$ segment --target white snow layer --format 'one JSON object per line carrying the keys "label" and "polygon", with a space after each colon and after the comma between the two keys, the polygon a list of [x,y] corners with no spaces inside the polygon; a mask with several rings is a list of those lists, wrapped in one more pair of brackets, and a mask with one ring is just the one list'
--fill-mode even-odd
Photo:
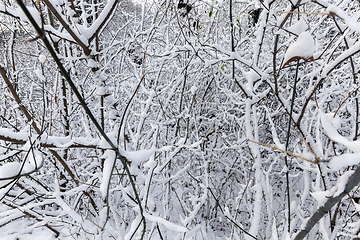
{"label": "white snow layer", "polygon": [[106,150],[103,156],[104,160],[105,159],[104,163],[103,172],[103,177],[102,181],[100,185],[100,192],[101,192],[103,197],[106,197],[108,189],[108,185],[110,184],[110,180],[113,168],[116,158],[116,154],[115,152],[111,150]]}
{"label": "white snow layer", "polygon": [[336,14],[338,17],[342,18],[347,26],[354,31],[360,33],[360,22],[358,22],[354,19],[350,17],[339,7],[335,5],[329,5],[325,12],[332,13]]}
{"label": "white snow layer", "polygon": [[345,137],[339,134],[335,127],[329,122],[328,118],[325,113],[323,113],[320,109],[319,112],[322,125],[322,126],[326,134],[330,139],[334,141],[342,144],[349,148],[352,151],[356,153],[359,153],[360,151],[360,141],[351,141]]}
{"label": "white snow layer", "polygon": [[191,89],[191,94],[194,95],[195,95],[196,91],[197,91],[197,87],[196,86],[192,86]]}
{"label": "white snow layer", "polygon": [[[107,145],[105,140],[101,141],[102,145],[101,144],[100,146],[100,140],[98,139],[81,137],[77,138],[66,137],[48,136],[43,135],[40,140],[41,143],[45,143],[51,145],[52,143],[55,147],[60,148],[66,148],[73,144],[76,145],[76,144],[85,145],[98,145],[101,149],[101,145],[105,146],[104,148],[111,148]],[[0,128],[0,135],[4,138],[16,139],[17,140],[27,142],[29,139],[29,132],[25,130],[23,130],[20,132],[14,132],[9,129],[5,128]],[[31,138],[34,142],[38,137],[38,135],[34,134],[33,133]]]}
{"label": "white snow layer", "polygon": [[297,35],[298,35],[307,30],[308,28],[308,26],[306,22],[304,21],[306,20],[301,19],[300,20],[296,22],[291,26],[288,28],[286,29],[289,31]]}
{"label": "white snow layer", "polygon": [[41,54],[39,56],[39,61],[43,64],[44,64],[46,60],[46,56]]}
{"label": "white snow layer", "polygon": [[[17,176],[25,174],[30,173],[41,167],[43,163],[43,158],[42,153],[35,149],[30,149],[26,159],[25,163],[13,162],[9,162],[4,164],[0,166],[0,188],[6,185],[10,182],[14,180]],[[1,193],[0,196],[1,198]]]}
{"label": "white snow layer", "polygon": [[311,34],[307,32],[302,32],[298,37],[296,41],[288,48],[285,54],[284,61],[285,65],[290,59],[295,58],[301,58],[307,61],[309,59],[312,57],[315,51],[315,46],[313,38]]}
{"label": "white snow layer", "polygon": [[345,189],[346,183],[347,185],[348,180],[352,175],[355,171],[351,170],[349,170],[341,176],[339,178],[336,184],[335,189],[336,187],[336,191],[333,196],[334,197],[336,197],[340,195]]}
{"label": "white snow layer", "polygon": [[355,172],[353,171],[347,171],[347,172],[338,178],[336,185],[329,190],[325,191],[319,191],[311,193],[311,195],[315,198],[318,203],[320,207],[324,206],[324,205],[330,197],[336,197],[342,193],[344,191],[349,178]]}
{"label": "white snow layer", "polygon": [[[106,5],[98,17],[92,25],[88,28],[84,27],[83,31],[81,33],[87,37],[88,40],[99,28],[100,28],[102,23],[105,21],[106,17],[117,2],[118,1],[112,0],[108,0],[107,4]],[[111,17],[107,20],[111,19]]]}
{"label": "white snow layer", "polygon": [[356,165],[360,163],[360,153],[346,153],[341,155],[332,157],[332,158],[328,165],[331,169],[335,171],[340,170],[344,168],[352,165]]}
{"label": "white snow layer", "polygon": [[[11,14],[18,17],[23,21],[27,21],[28,19],[24,12],[17,6],[16,8],[6,7],[4,5],[0,4],[0,10],[4,9],[3,11],[9,12]],[[41,26],[41,19],[39,11],[33,7],[27,6],[26,6],[29,12],[32,16],[38,25]]]}
{"label": "white snow layer", "polygon": [[144,217],[150,221],[159,223],[164,225],[167,229],[177,232],[185,232],[189,231],[188,229],[184,227],[173,223],[168,221],[165,219],[161,217],[152,215],[146,212],[144,212]]}
{"label": "white snow layer", "polygon": [[345,137],[339,134],[336,128],[340,126],[339,121],[341,120],[331,117],[334,114],[326,114],[319,110],[320,119],[325,133],[330,139],[334,141],[342,144],[355,153],[347,153],[337,156],[332,157],[332,158],[328,165],[332,170],[336,171],[344,168],[348,166],[355,165],[360,163],[360,141],[351,141]]}
{"label": "white snow layer", "polygon": [[337,114],[334,118],[334,113],[328,113],[324,114],[326,115],[328,121],[333,125],[335,129],[339,129],[341,125],[341,120],[339,116]]}
{"label": "white snow layer", "polygon": [[92,59],[88,59],[88,63],[87,66],[91,68],[95,68],[99,66],[98,65],[97,62]]}
{"label": "white snow layer", "polygon": [[126,151],[123,149],[119,149],[121,155],[122,154],[124,156],[134,164],[139,164],[143,161],[145,161],[149,159],[151,155],[155,153],[157,150],[156,148],[152,148],[147,150],[131,151]]}
{"label": "white snow layer", "polygon": [[272,236],[271,240],[278,240],[279,238],[278,239],[278,234],[276,224],[276,219],[274,218],[272,226]]}
{"label": "white snow layer", "polygon": [[[21,167],[20,163],[16,162],[10,162],[12,163],[7,163],[1,166],[0,167],[0,178],[10,178],[15,176],[19,174],[20,168]],[[7,180],[1,180],[0,183],[0,187],[2,187],[4,186],[13,180],[14,179],[11,179]]]}

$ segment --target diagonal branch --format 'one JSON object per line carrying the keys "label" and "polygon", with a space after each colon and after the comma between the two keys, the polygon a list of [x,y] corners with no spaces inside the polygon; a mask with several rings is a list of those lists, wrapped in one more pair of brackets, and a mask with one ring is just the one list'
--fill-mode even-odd
{"label": "diagonal branch", "polygon": [[[120,160],[123,166],[128,177],[137,202],[142,220],[144,220],[143,208],[141,204],[140,198],[137,190],[133,176],[132,176],[127,162],[128,162],[127,158],[121,154],[115,144],[111,141],[109,137],[104,131],[89,108],[87,104],[72,80],[69,74],[64,67],[60,60],[46,36],[44,32],[39,26],[32,16],[22,0],[17,0],[17,2],[35,29],[39,36],[42,40],[48,50],[56,63],[61,73],[64,77],[72,90],[76,96],[84,110],[86,114],[91,120],[94,125],[104,139],[109,145],[111,150],[112,150],[116,153],[116,157]],[[115,166],[116,161],[113,161],[111,174]],[[144,225],[144,230],[146,222],[143,221]]]}
{"label": "diagonal branch", "polygon": [[[114,0],[116,1],[108,1],[107,5],[103,11],[100,15],[98,19],[94,22],[90,28],[96,27],[96,29],[93,33],[91,37],[89,39],[89,43],[95,38],[108,21],[116,8],[116,7],[119,2],[119,0]],[[111,9],[107,10],[109,3],[113,4],[109,7]],[[45,0],[47,1],[49,0]]]}
{"label": "diagonal branch", "polygon": [[356,171],[351,175],[347,183],[343,192],[339,195],[338,196],[329,198],[326,202],[323,207],[319,207],[318,209],[312,216],[308,221],[304,229],[301,230],[296,236],[294,240],[301,240],[305,238],[305,237],[311,230],[315,225],[324,215],[330,211],[333,206],[337,203],[345,196],[355,187],[359,184],[360,180],[360,168],[358,167]]}
{"label": "diagonal branch", "polygon": [[29,112],[27,111],[26,107],[22,104],[21,100],[11,82],[8,78],[6,72],[4,68],[0,65],[0,74],[7,85],[7,86],[11,93],[21,110],[24,114],[35,130],[39,135],[41,132],[34,121],[33,120],[32,122],[33,118]]}
{"label": "diagonal branch", "polygon": [[[21,100],[11,82],[7,76],[5,69],[0,65],[0,74],[7,85],[8,88],[15,99],[21,110],[29,121],[36,132],[36,133],[40,135],[42,133],[40,129],[37,126],[35,121],[33,121],[33,118],[24,105],[23,105]],[[73,180],[77,183],[78,182],[75,176],[70,168],[62,157],[54,150],[49,149],[51,150],[50,151],[61,164],[68,173]]]}
{"label": "diagonal branch", "polygon": [[83,50],[85,54],[85,55],[89,56],[91,52],[89,48],[85,44],[77,35],[71,28],[68,24],[63,18],[60,13],[56,10],[53,4],[48,1],[50,0],[42,0],[46,5],[48,8],[55,16],[66,30],[76,42]]}

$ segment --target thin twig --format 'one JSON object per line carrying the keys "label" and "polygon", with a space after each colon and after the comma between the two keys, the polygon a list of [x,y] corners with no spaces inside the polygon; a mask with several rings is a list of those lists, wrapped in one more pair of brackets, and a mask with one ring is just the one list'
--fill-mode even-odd
{"label": "thin twig", "polygon": [[313,161],[300,156],[295,154],[288,151],[283,150],[273,146],[258,142],[248,139],[247,140],[247,141],[261,145],[266,147],[271,148],[275,150],[277,150],[292,156],[296,158],[298,158],[311,163],[314,164],[318,164],[318,161]]}
{"label": "thin twig", "polygon": [[326,15],[330,16],[332,14],[328,13],[324,13],[312,12],[305,12],[289,11],[277,11],[277,13],[281,13],[296,14],[313,14],[322,15]]}
{"label": "thin twig", "polygon": [[138,203],[140,213],[143,219],[144,218],[143,213],[143,208],[141,204],[140,198],[137,191],[133,177],[130,172],[128,165],[128,161],[126,157],[120,154],[119,150],[104,131],[89,108],[87,104],[77,88],[71,78],[69,74],[64,67],[54,50],[47,38],[43,30],[39,26],[25,5],[22,0],[17,0],[19,5],[31,23],[42,40],[59,68],[60,71],[70,86],[72,90],[78,99],[80,103],[84,110],[104,139],[110,146],[112,150],[116,153],[116,157],[120,160],[127,174],[136,199]]}

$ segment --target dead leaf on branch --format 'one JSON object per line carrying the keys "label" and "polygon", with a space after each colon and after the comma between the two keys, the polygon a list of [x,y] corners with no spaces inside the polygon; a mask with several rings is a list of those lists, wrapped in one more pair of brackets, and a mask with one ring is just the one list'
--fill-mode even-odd
{"label": "dead leaf on branch", "polygon": [[312,56],[307,58],[305,57],[300,56],[296,56],[291,58],[283,65],[282,69],[283,68],[288,65],[290,65],[291,62],[295,62],[302,59],[303,60],[306,62],[310,61],[314,61],[314,57]]}

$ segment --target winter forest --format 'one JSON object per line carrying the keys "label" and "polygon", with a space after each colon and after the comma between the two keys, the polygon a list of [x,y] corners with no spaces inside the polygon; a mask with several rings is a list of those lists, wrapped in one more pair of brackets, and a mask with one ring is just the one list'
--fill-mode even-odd
{"label": "winter forest", "polygon": [[90,239],[199,240],[214,239],[245,240],[334,239],[360,239],[360,140],[359,118],[360,60],[360,0],[40,0],[0,0],[0,239],[43,239],[47,240]]}

